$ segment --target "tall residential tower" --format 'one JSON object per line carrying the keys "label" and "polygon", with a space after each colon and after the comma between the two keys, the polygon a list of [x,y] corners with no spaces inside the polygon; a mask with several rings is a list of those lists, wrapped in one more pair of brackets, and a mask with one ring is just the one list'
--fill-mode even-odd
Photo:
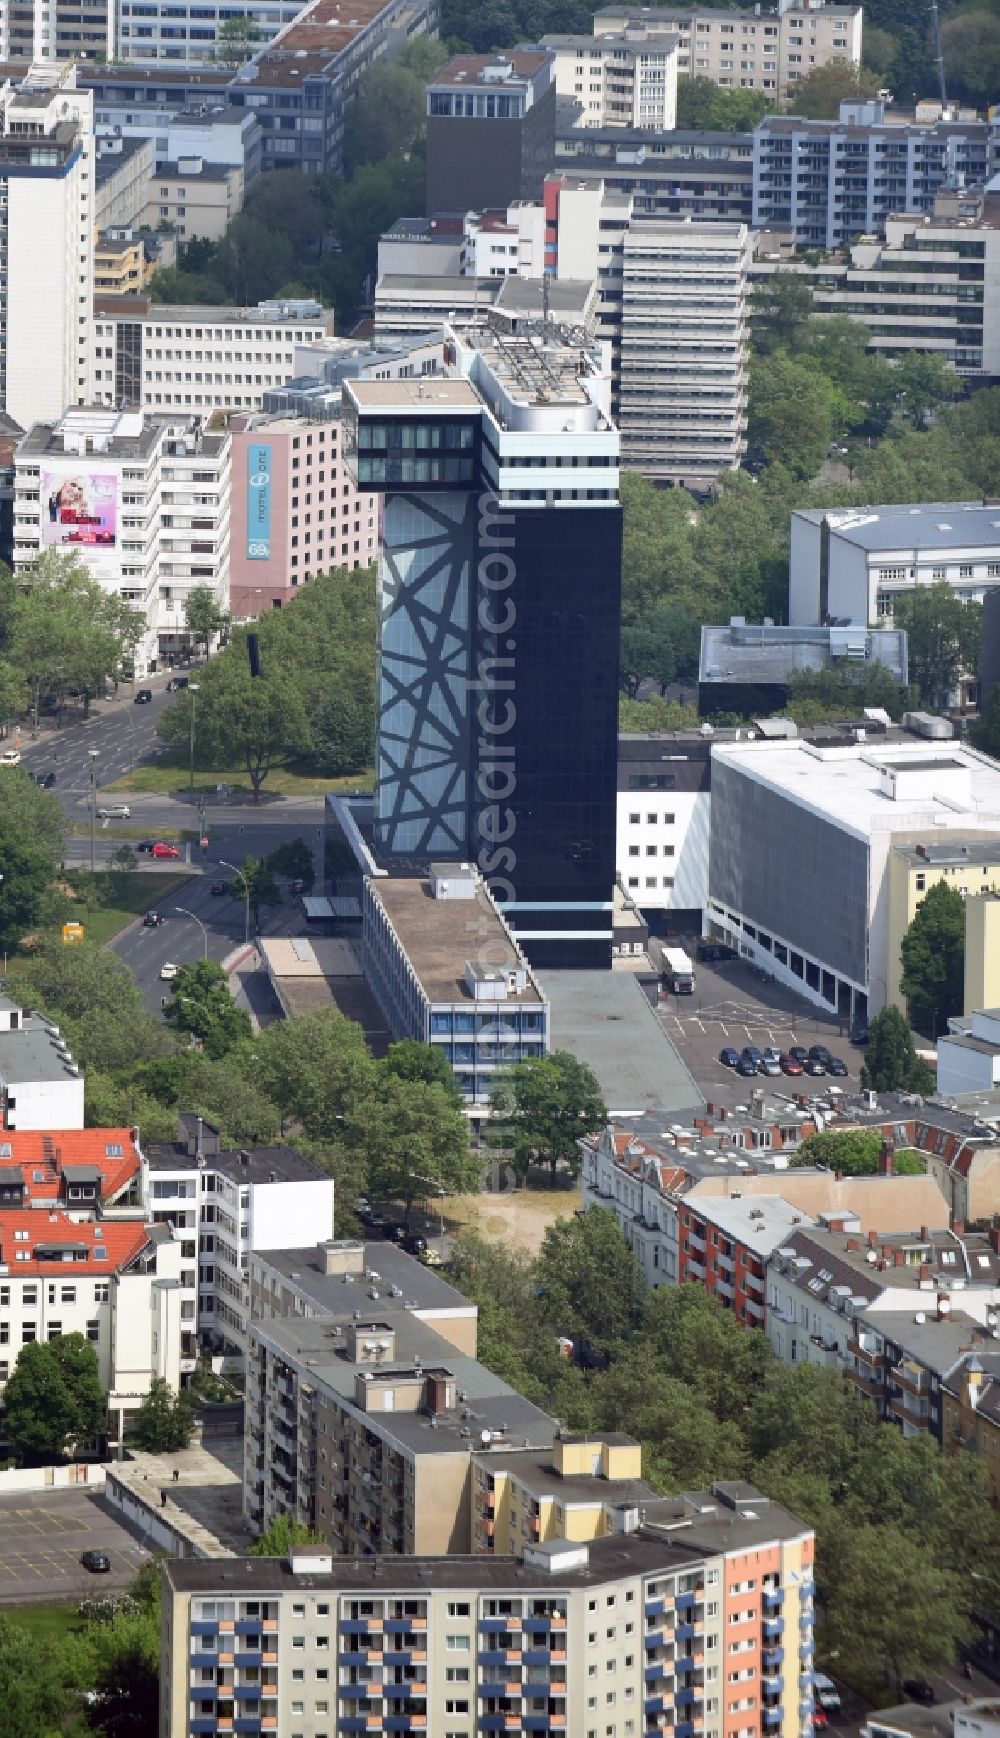
{"label": "tall residential tower", "polygon": [[422,346],[424,374],[396,379],[356,379],[345,383],[346,450],[361,487],[385,493],[384,538],[380,572],[380,675],[375,850],[388,868],[411,873],[414,861],[474,860],[533,965],[600,966],[610,963],[617,745],[617,651],[621,577],[621,511],[618,500],[618,434],[610,418],[610,382],[606,350],[545,320],[512,328],[494,314],[488,323],[459,333],[447,327],[435,356]]}

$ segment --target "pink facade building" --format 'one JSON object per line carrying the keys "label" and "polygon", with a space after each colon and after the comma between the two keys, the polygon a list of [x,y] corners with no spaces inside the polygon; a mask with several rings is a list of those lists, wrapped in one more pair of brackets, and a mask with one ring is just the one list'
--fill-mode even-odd
{"label": "pink facade building", "polygon": [[230,608],[235,620],[255,618],[268,608],[281,606],[304,582],[336,566],[356,568],[375,561],[379,538],[379,497],[357,491],[342,460],[343,429],[339,416],[321,420],[302,415],[256,413],[232,417]]}

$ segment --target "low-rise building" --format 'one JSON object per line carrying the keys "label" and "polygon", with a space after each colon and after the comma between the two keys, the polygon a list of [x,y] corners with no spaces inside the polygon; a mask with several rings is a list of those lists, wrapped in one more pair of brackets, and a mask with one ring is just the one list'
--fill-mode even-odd
{"label": "low-rise building", "polygon": [[629,0],[617,0],[595,12],[594,29],[600,35],[630,34],[635,29],[675,29],[679,35],[678,70],[681,76],[706,78],[724,88],[748,88],[768,92],[777,104],[794,97],[794,86],[818,66],[842,60],[861,65],[862,7],[806,1],[766,13],[731,16],[725,8],[642,5]]}
{"label": "low-rise building", "polygon": [[95,293],[103,295],[130,295],[142,293],[154,272],[162,262],[151,255],[144,234],[127,230],[100,234],[95,245],[94,267],[95,277]]}
{"label": "low-rise building", "polygon": [[159,304],[144,297],[99,297],[94,301],[95,401],[106,406],[134,407],[150,415],[207,415],[215,410],[259,410],[266,390],[282,387],[295,372],[296,347],[324,343],[333,333],[333,315],[312,301],[276,301],[248,309]]}
{"label": "low-rise building", "polygon": [[736,1732],[736,1718],[722,1720],[717,1705],[736,1687],[724,1681],[733,1648],[739,1646],[739,1697],[755,1703],[760,1729],[782,1738],[798,1738],[812,1711],[814,1535],[796,1516],[745,1484],[733,1482],[655,1503],[656,1524],[641,1524],[634,1509],[622,1517],[621,1532],[589,1543],[526,1543],[523,1556],[371,1556],[351,1560],[314,1547],[294,1548],[289,1559],[170,1560],[165,1567],[160,1736],[210,1730],[251,1698],[267,1731],[424,1731],[470,1737],[476,1732],[553,1730],[593,1738],[598,1728],[616,1738],[638,1724],[692,1738],[699,1727]]}
{"label": "low-rise building", "polygon": [[74,1218],[139,1206],[141,1157],[136,1128],[82,1128],[11,1132],[0,1144],[0,1210],[57,1209]]}
{"label": "low-rise building", "polygon": [[84,1123],[84,1083],[80,1067],[75,1063],[58,1026],[37,1012],[26,1010],[5,997],[0,997],[0,1113],[3,1130],[83,1129]]}
{"label": "low-rise building", "polygon": [[429,878],[372,875],[363,882],[363,958],[365,974],[395,1038],[412,1038],[439,1048],[452,1068],[471,1114],[485,1115],[497,1074],[512,1063],[544,1055],[549,1047],[549,1006],[545,994],[478,872],[469,863],[432,864]]}
{"label": "low-rise building", "polygon": [[230,435],[218,420],[205,427],[201,418],[145,419],[141,410],[119,411],[96,409],[67,411],[56,424],[35,423],[19,444],[16,455],[15,570],[20,571],[50,547],[74,552],[99,584],[138,611],[146,626],[135,650],[135,672],[140,677],[159,660],[192,645],[183,607],[192,590],[208,586],[222,607],[228,603],[230,516]]}
{"label": "low-rise building", "polygon": [[189,108],[172,106],[167,90],[160,93],[162,102],[154,108],[140,105],[134,90],[105,97],[95,112],[95,131],[99,153],[126,147],[133,141],[151,140],[154,148],[151,173],[157,164],[200,155],[206,162],[240,168],[244,187],[247,191],[261,171],[262,129],[253,110],[219,101],[218,105],[199,101]]}
{"label": "low-rise building", "polygon": [[1000,580],[1000,519],[996,506],[983,500],[871,506],[863,509],[798,509],[791,514],[789,613],[793,624],[820,625],[831,620],[859,626],[891,625],[895,600],[927,584],[946,583],[963,602],[980,601]]}
{"label": "low-rise building", "polygon": [[473,1551],[522,1556],[527,1546],[559,1539],[585,1543],[620,1530],[622,1509],[656,1500],[654,1490],[641,1476],[641,1445],[625,1434],[574,1435],[560,1431],[549,1449],[511,1449],[502,1456],[488,1451],[473,1457],[472,1500]]}
{"label": "low-rise building", "polygon": [[697,696],[702,714],[728,711],[766,716],[789,705],[789,683],[796,675],[828,671],[851,673],[881,665],[898,684],[908,683],[908,649],[906,631],[897,628],[869,629],[862,626],[800,626],[748,623],[743,617],[733,617],[727,626],[702,626]]}
{"label": "low-rise building", "polygon": [[[869,1129],[878,1131],[890,1147],[918,1151],[929,1178],[944,1197],[954,1229],[986,1223],[1000,1213],[1000,1093],[964,1094],[961,1104],[955,1099],[945,1100],[942,1095],[915,1102],[912,1094],[892,1093],[844,1101],[829,1126],[834,1129]],[[936,1223],[927,1209],[910,1219],[910,1224]],[[866,1229],[905,1229],[882,1221],[869,1225]]]}
{"label": "low-rise building", "polygon": [[334,1180],[315,1164],[284,1144],[243,1150],[223,1147],[218,1132],[197,1115],[183,1114],[177,1141],[152,1144],[143,1152],[142,1201],[154,1224],[171,1226],[180,1237],[185,1259],[181,1308],[192,1358],[197,1345],[238,1359],[243,1355],[249,1318],[249,1260],[252,1252],[321,1243],[333,1234]]}
{"label": "low-rise building", "polygon": [[1000,1008],[986,1008],[973,1011],[969,1017],[950,1020],[948,1032],[940,1034],[937,1041],[937,1092],[945,1096],[976,1092],[991,1092],[1000,1087]]}

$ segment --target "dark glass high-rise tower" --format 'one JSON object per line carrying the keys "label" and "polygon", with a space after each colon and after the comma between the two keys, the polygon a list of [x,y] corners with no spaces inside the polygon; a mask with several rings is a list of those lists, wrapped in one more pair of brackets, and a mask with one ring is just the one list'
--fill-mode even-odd
{"label": "dark glass high-rise tower", "polygon": [[615,849],[618,636],[621,581],[621,511],[618,500],[618,436],[608,414],[609,380],[602,354],[584,336],[544,324],[514,333],[495,323],[445,335],[433,372],[396,379],[357,379],[345,383],[346,446],[362,487],[385,491],[384,540],[380,571],[379,717],[375,849],[386,866],[456,857],[475,861],[533,964],[556,966],[610,965]]}

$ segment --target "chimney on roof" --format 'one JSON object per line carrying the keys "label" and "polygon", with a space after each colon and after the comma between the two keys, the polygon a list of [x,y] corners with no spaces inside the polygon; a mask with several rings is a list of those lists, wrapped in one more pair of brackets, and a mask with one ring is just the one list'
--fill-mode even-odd
{"label": "chimney on roof", "polygon": [[196,1119],[196,1148],[195,1155],[198,1160],[202,1161],[204,1156],[203,1147],[203,1117],[199,1114]]}
{"label": "chimney on roof", "polygon": [[871,1230],[868,1234],[868,1244],[871,1249],[877,1248],[878,1238],[877,1231]]}
{"label": "chimney on roof", "polygon": [[860,1245],[859,1239],[850,1237],[847,1240],[846,1246],[847,1252],[855,1252],[859,1251]]}
{"label": "chimney on roof", "polygon": [[894,1251],[893,1246],[889,1243],[882,1244],[882,1256],[884,1260],[888,1262],[892,1260]]}
{"label": "chimney on roof", "polygon": [[951,1299],[947,1294],[939,1293],[937,1297],[936,1312],[936,1319],[939,1321],[947,1320],[950,1316],[951,1304]]}
{"label": "chimney on roof", "polygon": [[933,1273],[933,1268],[932,1263],[920,1263],[918,1274],[918,1278],[921,1284],[931,1280]]}
{"label": "chimney on roof", "polygon": [[894,1150],[893,1143],[888,1140],[884,1140],[881,1147],[879,1159],[879,1175],[891,1177],[893,1174],[893,1160]]}
{"label": "chimney on roof", "polygon": [[906,1265],[906,1259],[905,1250],[897,1249],[894,1254],[894,1265],[900,1267]]}
{"label": "chimney on roof", "polygon": [[929,1241],[930,1235],[929,1227],[923,1224],[920,1229],[920,1237],[922,1242],[926,1242]]}
{"label": "chimney on roof", "polygon": [[956,1237],[964,1237],[966,1228],[964,1220],[953,1220],[952,1231]]}

